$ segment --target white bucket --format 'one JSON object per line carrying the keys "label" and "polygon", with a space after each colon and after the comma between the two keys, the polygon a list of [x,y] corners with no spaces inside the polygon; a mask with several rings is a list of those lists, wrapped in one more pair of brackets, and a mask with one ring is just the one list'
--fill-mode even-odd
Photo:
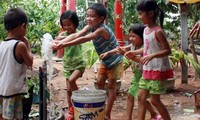
{"label": "white bucket", "polygon": [[105,110],[104,112],[106,96],[106,91],[104,90],[75,90],[77,91],[73,91],[72,96],[72,100],[74,107],[74,119],[77,120],[104,120],[104,118]]}

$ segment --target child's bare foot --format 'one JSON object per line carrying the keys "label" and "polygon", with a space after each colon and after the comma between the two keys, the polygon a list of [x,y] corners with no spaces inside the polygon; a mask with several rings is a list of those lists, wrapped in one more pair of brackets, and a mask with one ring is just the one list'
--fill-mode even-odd
{"label": "child's bare foot", "polygon": [[74,120],[74,119],[73,115],[68,114],[68,117],[67,115],[66,120]]}
{"label": "child's bare foot", "polygon": [[153,118],[150,119],[152,120],[162,120],[162,119],[161,115],[157,115]]}
{"label": "child's bare foot", "polygon": [[70,107],[68,114],[66,118],[66,120],[74,120],[74,107],[72,107],[74,106]]}
{"label": "child's bare foot", "polygon": [[107,116],[106,117],[105,115],[104,120],[112,120]]}

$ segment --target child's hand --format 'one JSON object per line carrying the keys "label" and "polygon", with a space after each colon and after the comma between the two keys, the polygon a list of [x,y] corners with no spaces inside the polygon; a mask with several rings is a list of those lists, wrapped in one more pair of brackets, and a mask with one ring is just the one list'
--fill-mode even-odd
{"label": "child's hand", "polygon": [[28,39],[24,36],[22,40],[27,47],[29,50],[30,48],[30,46],[28,42]]}
{"label": "child's hand", "polygon": [[140,63],[144,65],[148,64],[149,61],[153,59],[153,55],[150,54],[150,55],[145,56],[141,58]]}
{"label": "child's hand", "polygon": [[135,52],[131,51],[127,52],[123,55],[128,59],[131,59],[135,57]]}
{"label": "child's hand", "polygon": [[108,54],[108,52],[104,52],[106,53],[102,53],[100,56],[100,59],[104,59]]}
{"label": "child's hand", "polygon": [[52,43],[51,48],[54,50],[58,50],[64,47],[63,46],[63,45],[61,41],[54,40]]}
{"label": "child's hand", "polygon": [[117,52],[115,53],[123,55],[126,53],[126,50],[121,47],[117,47]]}
{"label": "child's hand", "polygon": [[28,39],[24,36],[22,39],[22,40],[25,44],[28,43]]}
{"label": "child's hand", "polygon": [[65,38],[67,37],[65,36],[59,36],[55,37],[55,40],[59,41],[64,39]]}

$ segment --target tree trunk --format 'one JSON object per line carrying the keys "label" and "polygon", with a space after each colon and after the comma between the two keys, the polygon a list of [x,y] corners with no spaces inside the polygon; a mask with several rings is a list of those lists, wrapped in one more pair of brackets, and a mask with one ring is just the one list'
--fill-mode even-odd
{"label": "tree trunk", "polygon": [[[179,8],[180,9],[181,25],[181,48],[185,54],[187,54],[188,44],[188,27],[187,22],[188,12],[188,8],[187,4],[181,4]],[[182,71],[181,73],[182,83],[188,83],[188,67],[185,60],[180,61],[183,63],[182,66]]]}
{"label": "tree trunk", "polygon": [[[61,15],[66,9],[66,2],[68,1],[64,0],[60,0],[61,5],[59,13]],[[61,50],[57,50],[57,58],[62,58],[64,54],[64,49],[59,49]],[[60,28],[61,33],[63,31],[61,27]]]}
{"label": "tree trunk", "polygon": [[69,10],[76,11],[76,0],[68,0],[68,5],[67,9]]}

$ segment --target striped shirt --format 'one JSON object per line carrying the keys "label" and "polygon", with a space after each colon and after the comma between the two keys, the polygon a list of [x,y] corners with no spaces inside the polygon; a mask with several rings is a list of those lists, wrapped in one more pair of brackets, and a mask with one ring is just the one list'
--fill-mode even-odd
{"label": "striped shirt", "polygon": [[[98,54],[99,55],[106,52],[116,48],[118,45],[119,47],[119,43],[118,43],[116,38],[114,34],[111,29],[104,24],[101,24],[100,27],[104,27],[109,33],[110,34],[110,38],[107,40],[105,39],[101,36],[96,37],[93,41],[93,43],[95,47],[96,51]],[[109,69],[111,69],[117,65],[121,62],[123,57],[121,56],[123,55],[116,54],[112,54],[107,56],[102,60],[102,63]]]}

